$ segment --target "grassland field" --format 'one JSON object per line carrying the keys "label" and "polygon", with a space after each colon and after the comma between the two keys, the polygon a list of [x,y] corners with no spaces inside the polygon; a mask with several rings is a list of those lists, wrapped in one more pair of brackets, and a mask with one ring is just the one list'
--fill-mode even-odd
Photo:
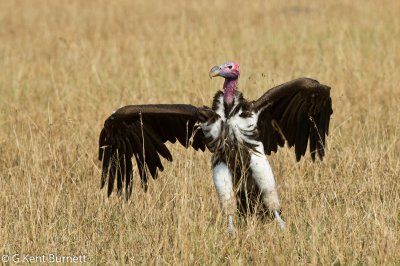
{"label": "grassland field", "polygon": [[[33,255],[86,256],[86,263],[92,265],[136,264],[153,265],[400,265],[400,1],[341,0],[313,1],[226,1],[172,1],[138,0],[100,1],[1,0],[0,9],[0,255]],[[222,87],[222,80],[208,78],[210,66],[236,59],[241,65],[240,89],[248,99],[255,99],[271,87],[298,77],[308,76],[330,85],[334,111],[325,161],[312,163],[309,154],[297,164],[293,150],[285,148],[269,157],[277,179],[287,230],[283,233],[273,221],[262,222],[253,216],[239,222],[236,240],[229,237],[212,182],[210,152],[199,153],[176,145],[169,145],[174,159],[156,181],[150,181],[148,193],[143,192],[136,177],[131,201],[125,202],[114,194],[109,199],[100,187],[100,164],[97,160],[98,135],[105,119],[114,110],[123,105],[149,103],[191,103],[195,105],[210,105],[214,93]]]}

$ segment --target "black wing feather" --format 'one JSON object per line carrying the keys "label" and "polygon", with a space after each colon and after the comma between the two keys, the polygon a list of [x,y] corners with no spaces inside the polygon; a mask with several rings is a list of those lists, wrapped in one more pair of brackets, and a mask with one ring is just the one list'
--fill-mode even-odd
{"label": "black wing feather", "polygon": [[125,173],[125,156],[123,155],[120,156],[122,157],[119,161],[119,163],[116,168],[117,168],[117,191],[119,195],[122,193],[123,182]]}
{"label": "black wing feather", "polygon": [[[154,145],[156,149],[162,157],[166,158],[168,161],[172,161],[172,156],[168,149],[160,139],[157,135],[152,129],[148,127],[144,127],[146,134]],[[161,171],[164,169],[160,169]]]}
{"label": "black wing feather", "polygon": [[106,182],[106,180],[108,172],[109,165],[111,157],[111,148],[107,146],[103,148],[101,148],[99,149],[102,156],[103,157],[99,160],[102,160],[102,169],[101,184],[101,188],[103,188]]}
{"label": "black wing feather", "polygon": [[287,142],[289,147],[295,146],[295,152],[297,161],[305,154],[308,142],[310,143],[310,151],[312,159],[315,160],[315,153],[322,160],[325,154],[324,150],[325,146],[325,139],[328,134],[330,117],[332,113],[332,101],[330,97],[330,87],[322,84],[315,80],[307,78],[300,78],[275,87],[268,91],[256,101],[253,102],[253,107],[256,111],[260,111],[258,122],[258,127],[266,155],[277,151],[278,146],[283,146],[284,142],[282,135]]}
{"label": "black wing feather", "polygon": [[[108,186],[107,195],[110,196],[112,192],[114,185],[115,176],[116,170],[116,161],[115,163],[116,158],[112,158],[111,160],[111,164],[109,172]],[[118,156],[115,153],[114,157]]]}
{"label": "black wing feather", "polygon": [[138,167],[139,173],[139,174],[141,181],[142,188],[146,191],[147,191],[148,187],[148,180],[147,175],[145,170],[144,172],[144,167],[145,167],[142,162],[138,156],[135,156],[135,159]]}
{"label": "black wing feather", "polygon": [[309,135],[309,125],[308,120],[307,118],[302,121],[301,120],[299,125],[300,127],[297,133],[296,138],[296,143],[295,147],[296,159],[298,161],[300,160],[301,156],[304,156],[307,148],[307,146]]}
{"label": "black wing feather", "polygon": [[310,133],[310,149],[309,149],[311,156],[312,160],[315,161],[316,150],[317,144],[316,131],[313,124],[312,126],[311,124]]}
{"label": "black wing feather", "polygon": [[131,142],[127,136],[125,134],[124,138],[126,149],[126,156],[129,158],[131,158],[133,154],[132,146],[133,148],[133,146]]}
{"label": "black wing feather", "polygon": [[131,159],[127,159],[125,163],[126,163],[126,179],[125,184],[126,198],[127,200],[130,196],[132,191],[132,178],[133,174],[132,169],[133,168]]}
{"label": "black wing feather", "polygon": [[[117,191],[121,194],[124,181],[127,199],[132,191],[132,184],[133,172],[132,157],[135,157],[142,186],[146,192],[148,186],[148,171],[153,178],[157,177],[159,171],[163,171],[164,167],[161,160],[160,155],[169,161],[172,161],[172,156],[165,143],[169,141],[173,143],[177,141],[186,147],[191,146],[198,150],[205,150],[204,136],[202,130],[198,130],[199,114],[199,109],[191,105],[175,104],[177,105],[163,105],[133,105],[122,107],[112,114],[105,122],[99,138],[99,160],[102,160],[102,168],[101,187],[104,187],[108,176],[108,187],[107,194],[110,195],[113,191],[115,180],[117,181]],[[193,136],[192,143],[188,142]]]}
{"label": "black wing feather", "polygon": [[98,160],[102,161],[103,160],[104,152],[104,147],[106,144],[106,133],[104,127],[101,131],[99,138],[99,153]]}

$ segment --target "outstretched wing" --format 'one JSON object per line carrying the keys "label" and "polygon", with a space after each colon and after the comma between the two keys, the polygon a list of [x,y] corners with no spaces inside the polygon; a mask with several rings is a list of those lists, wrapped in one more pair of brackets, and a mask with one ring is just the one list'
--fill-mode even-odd
{"label": "outstretched wing", "polygon": [[112,193],[116,178],[118,194],[122,192],[123,183],[125,182],[127,199],[130,195],[132,190],[132,177],[133,173],[132,156],[136,161],[143,188],[147,191],[147,180],[148,182],[147,169],[153,178],[157,177],[158,171],[163,171],[163,166],[160,159],[160,155],[169,161],[172,161],[172,155],[164,143],[168,141],[175,143],[177,139],[183,146],[187,147],[191,146],[197,150],[205,151],[204,137],[202,132],[196,124],[201,116],[199,109],[191,105],[178,104],[172,105],[131,105],[123,107],[114,112],[105,122],[99,138],[99,158],[102,162],[101,188],[103,188],[108,176],[108,196]]}
{"label": "outstretched wing", "polygon": [[315,159],[316,152],[321,160],[324,157],[325,139],[329,132],[329,127],[330,117],[332,113],[332,101],[330,97],[330,87],[319,83],[318,81],[308,78],[300,78],[280,85],[271,89],[253,103],[256,110],[261,111],[258,120],[258,128],[260,132],[260,136],[264,146],[265,153],[269,155],[272,151],[276,152],[279,146],[283,146],[286,139],[289,147],[295,146],[296,158],[298,162],[306,152],[308,141],[313,162]]}

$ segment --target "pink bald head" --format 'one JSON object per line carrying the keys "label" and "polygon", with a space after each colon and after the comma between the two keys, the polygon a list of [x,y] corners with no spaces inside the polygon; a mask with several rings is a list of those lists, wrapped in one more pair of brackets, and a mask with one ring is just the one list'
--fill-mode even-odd
{"label": "pink bald head", "polygon": [[215,66],[210,70],[209,75],[210,77],[214,77],[219,76],[223,77],[227,79],[238,79],[240,75],[239,66],[240,65],[236,62],[228,62],[217,66]]}
{"label": "pink bald head", "polygon": [[238,77],[239,79],[240,73],[239,68],[239,64],[235,62],[230,62],[223,64],[216,66],[214,66],[210,71],[208,76],[213,77],[220,76],[225,78],[225,81],[223,86],[224,100],[227,104],[231,105],[233,103],[235,92],[237,89]]}

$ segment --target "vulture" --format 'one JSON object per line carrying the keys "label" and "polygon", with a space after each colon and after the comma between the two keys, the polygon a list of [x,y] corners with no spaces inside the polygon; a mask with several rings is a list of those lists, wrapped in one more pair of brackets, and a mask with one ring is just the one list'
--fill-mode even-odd
{"label": "vulture", "polygon": [[[321,161],[325,153],[325,140],[329,130],[330,117],[333,112],[330,94],[330,87],[310,78],[298,78],[270,89],[255,101],[247,101],[238,90],[239,64],[235,62],[228,62],[211,68],[209,74],[210,78],[218,76],[224,78],[223,88],[215,94],[211,108],[206,106],[198,107],[188,104],[157,104],[129,105],[116,110],[106,120],[99,136],[99,159],[102,163],[101,188],[107,184],[108,197],[112,194],[115,183],[118,195],[123,194],[128,199],[132,192],[133,176],[139,175],[143,189],[147,192],[149,175],[155,179],[164,168],[161,157],[171,162],[173,158],[166,144],[178,142],[186,148],[190,146],[197,151],[208,149],[212,154],[212,177],[223,212],[227,219],[228,232],[235,233],[234,216],[237,210],[239,214],[256,213],[269,213],[283,230],[285,226],[280,210],[280,203],[274,176],[266,156],[276,151],[286,143],[289,147],[293,146],[297,162],[305,155],[308,145],[311,158],[314,162],[317,156]],[[136,162],[138,171],[134,170],[132,159]]]}

